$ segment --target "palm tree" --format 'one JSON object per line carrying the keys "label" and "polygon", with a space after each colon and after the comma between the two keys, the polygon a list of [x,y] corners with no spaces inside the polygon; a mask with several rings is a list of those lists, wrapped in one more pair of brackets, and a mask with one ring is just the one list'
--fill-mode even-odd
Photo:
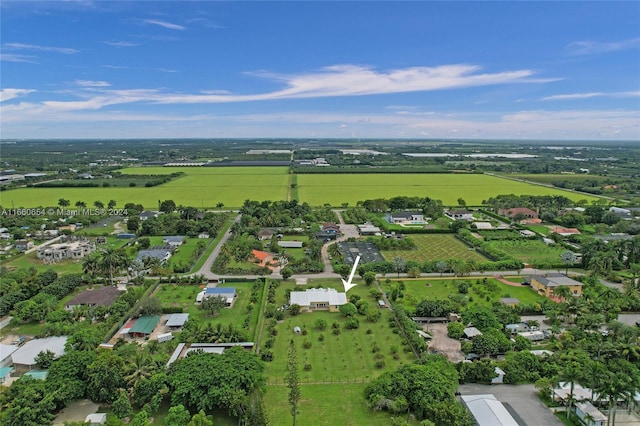
{"label": "palm tree", "polygon": [[137,351],[131,363],[128,367],[128,372],[125,378],[128,384],[132,389],[141,379],[148,379],[153,373],[155,366],[151,357],[146,353],[141,351]]}
{"label": "palm tree", "polygon": [[84,273],[94,277],[96,273],[100,270],[100,257],[99,253],[95,252],[89,256],[85,257],[82,265]]}
{"label": "palm tree", "polygon": [[583,380],[584,376],[585,364],[588,364],[589,359],[584,353],[572,353],[563,358],[567,361],[560,368],[557,378],[558,382],[570,383],[569,401],[567,411],[567,418],[569,419],[573,411],[571,411],[574,398],[575,383]]}
{"label": "palm tree", "polygon": [[76,207],[79,208],[84,208],[86,207],[86,203],[83,201],[77,201],[75,204]]}
{"label": "palm tree", "polygon": [[113,283],[113,277],[114,271],[117,272],[125,266],[125,257],[120,251],[110,247],[109,247],[101,251],[101,258],[99,264],[101,269],[104,273],[108,273],[110,278],[110,282]]}
{"label": "palm tree", "polygon": [[69,200],[62,198],[61,197],[58,201],[58,205],[61,207],[66,207],[70,205],[70,204]]}

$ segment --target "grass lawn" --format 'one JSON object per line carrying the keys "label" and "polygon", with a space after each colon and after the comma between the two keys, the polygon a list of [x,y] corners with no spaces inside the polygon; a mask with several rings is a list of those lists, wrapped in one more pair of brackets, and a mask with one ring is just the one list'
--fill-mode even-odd
{"label": "grass lawn", "polygon": [[561,263],[560,256],[566,249],[557,245],[548,245],[540,240],[530,240],[522,239],[520,240],[512,240],[492,241],[488,243],[493,246],[511,255],[526,264],[541,268],[550,265],[556,265]]}
{"label": "grass lawn", "polygon": [[417,249],[413,250],[394,250],[381,252],[384,258],[389,261],[393,261],[394,258],[400,257],[406,260],[412,260],[420,262],[435,260],[459,259],[472,260],[480,262],[488,260],[479,253],[471,249],[452,235],[446,234],[414,234],[407,237],[413,239],[416,244]]}
{"label": "grass lawn", "polygon": [[[300,385],[301,399],[297,416],[297,424],[301,426],[312,425],[348,425],[359,426],[363,425],[376,426],[386,426],[392,423],[392,416],[385,412],[371,410],[366,404],[364,394],[365,384],[360,383],[356,384],[342,384]],[[292,424],[292,419],[288,402],[288,388],[284,386],[268,386],[264,401],[270,424],[274,426],[283,426]],[[418,424],[416,421],[408,424]]]}
{"label": "grass lawn", "polygon": [[562,190],[505,179],[499,177],[479,174],[328,174],[324,175],[314,174],[300,174],[297,188],[301,202],[306,202],[312,205],[322,205],[326,203],[336,206],[346,203],[353,205],[358,201],[380,198],[391,198],[395,196],[428,196],[434,199],[442,200],[445,206],[456,206],[458,198],[463,198],[468,205],[481,205],[483,201],[500,194],[531,195],[563,195],[573,200],[586,199],[590,201],[598,198]]}
{"label": "grass lawn", "polygon": [[186,264],[191,268],[192,264],[195,263],[192,256],[196,249],[199,242],[204,242],[208,246],[212,239],[188,238],[184,244],[180,245],[169,260],[169,267],[172,267],[173,265]]}
{"label": "grass lawn", "polygon": [[[273,348],[274,360],[266,365],[266,376],[269,383],[282,383],[286,373],[286,364],[290,339],[294,340],[301,369],[300,380],[305,382],[346,381],[367,381],[378,376],[385,371],[398,368],[402,364],[410,363],[415,360],[413,354],[404,352],[403,340],[398,334],[394,334],[389,326],[389,319],[392,314],[389,309],[383,309],[381,319],[376,323],[368,322],[363,315],[356,315],[361,325],[357,330],[348,330],[341,326],[341,334],[334,336],[331,326],[334,322],[344,325],[345,318],[341,313],[324,311],[304,313],[294,317],[288,316],[276,326],[277,334]],[[336,280],[315,280],[308,286],[297,286],[292,283],[282,283],[276,291],[276,304],[280,305],[288,302],[285,297],[286,289],[304,290],[312,285],[320,284],[324,287],[331,287],[343,291],[342,284]],[[369,294],[369,288],[361,284],[349,291],[349,296],[358,295],[369,302],[369,309],[378,309],[377,302]],[[375,354],[371,351],[375,343],[383,354],[386,366],[380,369],[375,366],[376,361]],[[328,324],[327,329],[320,331],[314,324],[319,319],[325,319]],[[292,329],[297,325],[309,334],[295,334]],[[391,352],[392,346],[397,348],[397,360]],[[310,342],[312,346],[308,349],[304,348],[304,341]],[[302,368],[306,364],[311,364],[311,370],[307,371]],[[264,330],[263,341],[269,339]],[[321,334],[324,339],[319,341]]]}
{"label": "grass lawn", "polygon": [[[546,299],[536,293],[528,286],[521,286],[517,287],[504,284],[493,278],[487,279],[488,285],[484,285],[482,279],[466,278],[457,278],[453,279],[402,279],[406,286],[403,298],[398,300],[407,308],[412,310],[422,299],[437,300],[447,299],[449,295],[459,294],[454,282],[466,281],[471,284],[467,296],[468,303],[484,306],[488,306],[504,297],[514,297],[519,299],[521,303],[529,305],[536,303],[540,303]],[[392,286],[396,285],[399,280],[393,279],[388,282],[384,281],[381,283],[384,291],[389,292]]]}
{"label": "grass lawn", "polygon": [[[305,247],[301,248],[281,248],[281,252],[286,252],[289,258],[296,259],[300,259],[304,258],[305,254]],[[307,243],[310,237],[303,235],[286,235],[281,239],[284,241],[302,241],[303,243]]]}
{"label": "grass lawn", "polygon": [[527,228],[532,231],[537,232],[543,235],[547,235],[550,233],[550,229],[545,225],[539,224],[541,225],[526,225],[526,229]]}
{"label": "grass lawn", "polygon": [[[231,308],[225,308],[221,310],[218,316],[214,317],[209,316],[195,304],[196,296],[202,289],[199,285],[192,285],[161,284],[156,292],[154,296],[159,299],[163,307],[182,307],[184,312],[190,314],[190,320],[199,322],[204,325],[208,323],[215,323],[232,324],[239,326],[242,324],[246,315],[246,308],[250,301],[251,289],[252,283],[230,283],[217,286],[220,287],[235,287],[237,295],[236,300]],[[256,308],[254,309],[249,329],[247,330],[248,338],[252,338],[256,327],[259,313]]]}
{"label": "grass lawn", "polygon": [[213,239],[203,254],[201,255],[199,260],[192,266],[191,273],[198,271],[204,264],[215,248],[218,244],[233,221],[233,216],[228,216],[224,224],[220,229],[215,239]]}

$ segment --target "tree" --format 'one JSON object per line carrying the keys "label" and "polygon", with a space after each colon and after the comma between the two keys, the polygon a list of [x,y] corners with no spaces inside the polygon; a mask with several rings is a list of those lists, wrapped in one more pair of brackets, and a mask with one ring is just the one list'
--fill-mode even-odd
{"label": "tree", "polygon": [[436,264],[436,269],[441,275],[442,276],[444,272],[446,272],[449,268],[449,266],[447,262],[445,261],[438,261]]}
{"label": "tree", "polygon": [[589,357],[584,353],[569,353],[561,359],[561,365],[557,377],[557,381],[568,383],[570,384],[569,401],[567,411],[567,418],[570,418],[572,413],[572,408],[574,397],[575,382],[580,382],[584,383],[586,367],[590,361]]}
{"label": "tree", "polygon": [[405,271],[406,267],[406,261],[401,257],[396,257],[393,262],[398,278],[400,274],[400,273]]}
{"label": "tree", "polygon": [[341,305],[339,309],[342,314],[347,317],[352,317],[356,315],[357,314],[357,310],[356,306],[352,303],[347,303],[343,305]]}
{"label": "tree", "polygon": [[172,200],[165,200],[160,203],[159,207],[159,211],[165,213],[171,213],[176,210],[176,205],[174,201]]}
{"label": "tree", "polygon": [[201,409],[198,413],[193,416],[190,422],[189,422],[187,426],[213,426],[214,424],[210,416],[207,416],[205,412]]}
{"label": "tree", "polygon": [[568,273],[568,269],[569,267],[574,265],[576,261],[577,258],[574,252],[568,250],[563,252],[560,256],[561,261],[565,264],[565,275],[569,274]]}
{"label": "tree", "polygon": [[155,297],[151,296],[147,297],[141,301],[139,306],[140,314],[145,315],[158,315],[162,314],[162,305],[159,299]]}
{"label": "tree", "polygon": [[61,197],[58,201],[58,205],[61,207],[66,207],[70,205],[70,201],[66,199],[62,198]]}
{"label": "tree", "polygon": [[108,201],[107,206],[108,209],[114,209],[117,204],[118,203],[114,200],[112,199]]}
{"label": "tree", "polygon": [[465,325],[460,322],[454,321],[455,322],[450,322],[447,326],[447,333],[448,337],[455,339],[459,339],[464,336],[464,326]]}
{"label": "tree", "polygon": [[298,375],[298,365],[295,344],[292,338],[290,341],[287,366],[287,373],[286,377],[287,383],[287,387],[289,388],[288,401],[291,407],[291,413],[293,421],[293,426],[296,426],[296,418],[298,410],[298,405],[301,398],[301,394]]}
{"label": "tree", "polygon": [[38,368],[46,370],[50,368],[51,365],[55,359],[55,354],[49,350],[39,352],[34,359]]}
{"label": "tree", "polygon": [[76,207],[79,208],[86,208],[86,203],[83,201],[77,201],[75,204]]}
{"label": "tree", "polygon": [[118,355],[112,352],[102,351],[98,356],[87,368],[88,379],[87,388],[87,392],[90,399],[96,402],[105,402],[110,403],[115,399],[118,389],[125,387],[125,382],[123,373],[124,369],[124,362]]}
{"label": "tree", "polygon": [[93,204],[95,208],[100,209],[104,208],[104,203],[102,201],[98,200],[95,200]]}
{"label": "tree", "polygon": [[375,281],[376,277],[375,272],[371,271],[369,271],[364,273],[363,278],[366,286],[371,286]]}
{"label": "tree", "polygon": [[127,230],[134,233],[137,232],[140,227],[141,221],[139,217],[140,216],[133,215],[128,217],[127,222]]}
{"label": "tree", "polygon": [[466,201],[462,198],[458,198],[457,201],[459,207],[466,207]]}
{"label": "tree", "polygon": [[207,313],[212,316],[217,316],[222,309],[226,306],[226,301],[223,297],[213,296],[212,297],[208,297],[203,300],[200,305],[200,309],[204,310]]}
{"label": "tree", "polygon": [[132,426],[147,426],[151,425],[150,421],[149,420],[149,415],[146,410],[142,410],[136,414],[132,420],[131,425]]}
{"label": "tree", "polygon": [[150,378],[155,368],[155,366],[150,356],[145,352],[141,351],[137,351],[134,356],[132,361],[127,367],[125,379],[131,388],[135,387],[139,382],[141,380]]}
{"label": "tree", "polygon": [[281,275],[283,280],[285,281],[289,279],[293,274],[293,272],[291,268],[290,267],[286,267],[281,270]]}
{"label": "tree", "polygon": [[210,411],[216,408],[228,410],[230,414],[243,418],[245,416],[250,393],[256,390],[263,391],[264,385],[263,371],[264,367],[257,355],[246,351],[238,347],[233,347],[225,350],[221,355],[196,352],[191,353],[186,357],[175,362],[170,367],[167,375],[171,394],[172,405],[181,404],[192,412],[201,410]]}
{"label": "tree", "polygon": [[133,410],[126,391],[123,389],[118,389],[118,395],[112,404],[112,408],[114,415],[120,419],[123,419],[130,416],[132,414]]}
{"label": "tree", "polygon": [[184,406],[180,404],[181,405],[173,406],[169,409],[168,414],[165,420],[165,424],[173,426],[187,426],[191,418],[191,415],[188,410],[186,410]]}

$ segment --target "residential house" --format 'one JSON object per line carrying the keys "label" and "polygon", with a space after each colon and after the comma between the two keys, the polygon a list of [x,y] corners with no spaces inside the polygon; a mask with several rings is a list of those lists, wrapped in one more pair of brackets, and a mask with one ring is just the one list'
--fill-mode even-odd
{"label": "residential house", "polygon": [[531,287],[537,292],[549,298],[553,297],[554,289],[562,286],[566,286],[570,288],[571,292],[574,296],[578,296],[582,295],[582,290],[583,284],[580,282],[572,279],[563,274],[557,273],[551,273],[544,276],[531,276]]}
{"label": "residential house", "polygon": [[121,292],[116,287],[110,286],[105,286],[100,288],[86,290],[77,295],[66,304],[65,308],[68,310],[72,310],[77,307],[82,306],[94,307],[97,306],[103,306],[108,307],[120,296]]}
{"label": "residential house", "polygon": [[259,266],[263,267],[267,266],[268,267],[273,266],[274,262],[274,254],[264,251],[256,250],[252,250],[252,254],[256,262]]}
{"label": "residential house", "polygon": [[164,264],[172,255],[172,250],[167,248],[157,248],[159,249],[154,249],[140,250],[137,255],[136,259],[144,263],[144,259],[158,259],[161,264]]}
{"label": "residential house", "polygon": [[34,243],[32,241],[26,240],[16,240],[15,243],[15,249],[22,252],[30,249],[34,247]]}
{"label": "residential house", "polygon": [[332,234],[340,234],[340,228],[338,224],[331,222],[325,222],[327,223],[323,223],[322,228],[321,227],[322,232]]}
{"label": "residential house", "polygon": [[507,217],[513,220],[517,217],[521,219],[539,219],[539,214],[535,211],[528,208],[518,207],[519,208],[503,209],[498,210],[498,214],[502,216]]}
{"label": "residential house", "polygon": [[257,236],[258,236],[258,240],[263,241],[270,240],[274,237],[274,233],[272,230],[265,228],[261,229],[260,229]]}
{"label": "residential house", "polygon": [[375,226],[370,223],[366,223],[358,226],[359,233],[362,235],[379,235],[381,234],[381,230],[380,228]]}
{"label": "residential house", "polygon": [[36,363],[35,359],[41,351],[51,351],[57,359],[65,353],[65,345],[69,336],[55,336],[38,339],[35,339],[27,342],[11,354],[12,361],[17,372],[26,372],[36,368]]}
{"label": "residential house", "polygon": [[159,214],[158,212],[148,211],[144,211],[139,214],[140,221],[144,221],[150,218],[156,218],[160,215]]}
{"label": "residential house", "polygon": [[545,335],[544,335],[543,331],[526,331],[522,332],[518,332],[517,334],[531,341],[532,342],[541,341],[545,339]]}
{"label": "residential house", "polygon": [[387,215],[385,218],[389,223],[401,225],[420,224],[425,224],[424,214],[420,211],[404,211],[402,212],[398,212]]}
{"label": "residential house", "polygon": [[465,395],[461,396],[461,400],[474,418],[476,426],[518,426],[518,423],[504,406],[493,394],[481,394],[477,395]]}
{"label": "residential house", "polygon": [[185,236],[167,236],[163,237],[163,243],[173,248],[175,248],[183,244],[185,240]]}
{"label": "residential house", "polygon": [[210,297],[218,297],[222,298],[226,301],[227,307],[231,306],[237,296],[236,289],[232,287],[207,287],[196,296],[196,302],[199,303],[206,299]]}
{"label": "residential house", "polygon": [[445,212],[445,216],[453,220],[463,220],[472,221],[474,220],[473,213],[468,210],[464,209],[456,209],[454,210],[446,210]]}
{"label": "residential house", "polygon": [[290,305],[297,304],[302,308],[302,311],[311,312],[317,310],[327,310],[333,312],[337,312],[341,306],[347,303],[346,293],[338,292],[337,290],[329,288],[319,288],[315,289],[308,289],[305,291],[295,291],[290,293]]}
{"label": "residential house", "polygon": [[0,368],[8,367],[12,365],[11,355],[20,348],[18,345],[9,345],[0,343]]}
{"label": "residential house", "polygon": [[633,219],[633,215],[631,210],[629,209],[622,208],[616,207],[611,207],[610,206],[609,211],[622,219],[627,220],[629,220]]}
{"label": "residential house", "polygon": [[575,405],[575,413],[582,422],[584,424],[587,426],[607,426],[607,417],[595,407],[588,400],[583,402],[577,402]]}
{"label": "residential house", "polygon": [[315,237],[320,240],[327,242],[331,241],[336,240],[339,234],[331,232],[315,232]]}
{"label": "residential house", "polygon": [[92,241],[81,239],[83,240],[74,240],[63,243],[55,244],[51,244],[39,247],[37,251],[37,257],[47,263],[53,263],[67,259],[81,259],[88,255],[96,250],[96,245]]}
{"label": "residential house", "polygon": [[210,238],[210,234],[205,232],[202,232],[198,234],[197,238],[200,239],[206,239]]}

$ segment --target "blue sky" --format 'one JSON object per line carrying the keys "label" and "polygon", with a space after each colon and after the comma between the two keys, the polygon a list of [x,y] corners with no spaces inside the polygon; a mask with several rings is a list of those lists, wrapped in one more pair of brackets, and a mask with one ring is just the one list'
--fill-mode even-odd
{"label": "blue sky", "polygon": [[640,140],[640,2],[306,2],[66,1],[44,2],[3,0],[0,4],[1,44],[1,89],[0,120],[2,138],[97,138],[264,137],[553,139]]}

